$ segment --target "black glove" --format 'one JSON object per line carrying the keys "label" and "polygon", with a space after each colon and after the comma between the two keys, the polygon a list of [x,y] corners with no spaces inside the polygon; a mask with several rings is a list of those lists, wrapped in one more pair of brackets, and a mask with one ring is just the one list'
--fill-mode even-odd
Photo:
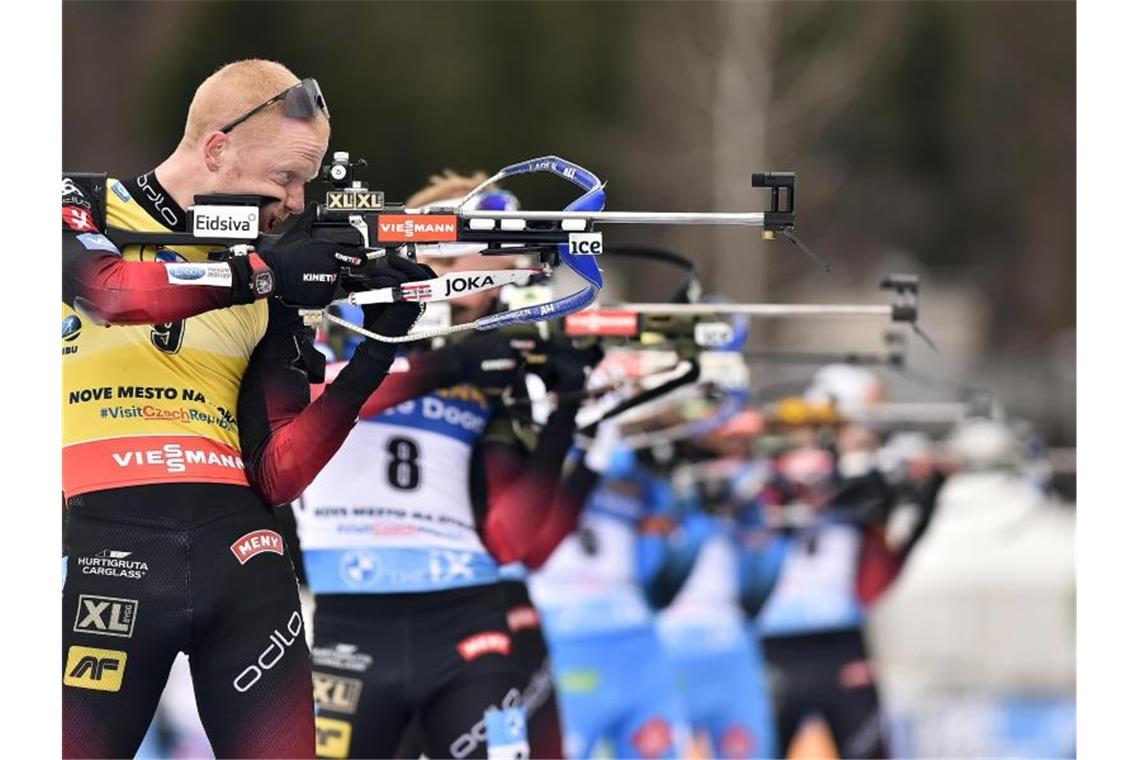
{"label": "black glove", "polygon": [[512,384],[515,379],[520,376],[520,369],[524,361],[521,350],[512,346],[512,337],[497,331],[475,335],[447,347],[445,351],[452,356],[459,367],[460,378],[459,382],[467,383],[484,390],[501,390]]}
{"label": "black glove", "polygon": [[[367,275],[353,277],[352,291],[392,288],[398,288],[404,283],[431,279],[437,276],[431,268],[397,255],[388,255]],[[370,304],[362,306],[365,326],[371,331],[389,337],[405,336],[424,310],[421,302],[401,301],[393,303]]]}
{"label": "black glove", "polygon": [[563,339],[551,342],[547,360],[536,373],[541,377],[548,389],[558,394],[573,394],[584,389],[586,378],[585,370],[600,361],[602,354],[601,349],[595,345],[584,349],[576,348]]}
{"label": "black glove", "polygon": [[274,274],[274,293],[286,306],[308,309],[325,309],[334,299],[340,268],[360,266],[365,262],[363,243],[358,232],[352,228],[323,227],[319,229],[319,237],[315,237],[313,227],[317,212],[317,203],[310,203],[302,213],[293,220],[280,237],[258,254]]}

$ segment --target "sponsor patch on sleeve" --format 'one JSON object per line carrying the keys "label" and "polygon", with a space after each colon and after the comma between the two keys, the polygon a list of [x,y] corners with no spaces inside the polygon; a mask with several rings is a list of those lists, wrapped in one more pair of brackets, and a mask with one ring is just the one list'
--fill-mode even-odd
{"label": "sponsor patch on sleeve", "polygon": [[537,611],[533,606],[527,605],[521,605],[509,609],[507,615],[508,627],[513,632],[526,629],[536,629],[540,627],[541,623],[539,615]]}
{"label": "sponsor patch on sleeve", "polygon": [[166,266],[169,283],[177,285],[202,285],[222,287],[232,287],[232,271],[228,264],[217,262],[209,263],[173,263]]}
{"label": "sponsor patch on sleeve", "polygon": [[79,234],[76,239],[88,250],[98,250],[105,251],[119,255],[120,251],[114,243],[103,234],[95,232]]}
{"label": "sponsor patch on sleeve", "polygon": [[67,206],[75,206],[90,209],[91,205],[82,190],[76,185],[72,179],[65,177],[62,184],[62,205]]}
{"label": "sponsor patch on sleeve", "polygon": [[66,205],[62,207],[62,215],[64,227],[77,232],[96,232],[97,230],[90,209],[75,205]]}

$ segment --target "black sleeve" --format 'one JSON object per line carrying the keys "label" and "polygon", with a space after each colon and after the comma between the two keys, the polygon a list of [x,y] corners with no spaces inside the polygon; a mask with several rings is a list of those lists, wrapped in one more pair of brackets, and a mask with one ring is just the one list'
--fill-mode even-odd
{"label": "black sleeve", "polygon": [[918,519],[913,529],[898,552],[904,560],[923,536],[931,523],[934,515],[938,497],[947,477],[942,472],[936,472],[919,486],[916,499],[919,511]]}

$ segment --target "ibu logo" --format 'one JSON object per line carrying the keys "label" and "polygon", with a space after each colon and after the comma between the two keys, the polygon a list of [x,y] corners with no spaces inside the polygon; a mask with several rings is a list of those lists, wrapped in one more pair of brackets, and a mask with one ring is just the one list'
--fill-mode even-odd
{"label": "ibu logo", "polygon": [[62,327],[62,340],[69,342],[74,341],[80,334],[82,327],[82,323],[78,316],[70,315],[63,320]]}

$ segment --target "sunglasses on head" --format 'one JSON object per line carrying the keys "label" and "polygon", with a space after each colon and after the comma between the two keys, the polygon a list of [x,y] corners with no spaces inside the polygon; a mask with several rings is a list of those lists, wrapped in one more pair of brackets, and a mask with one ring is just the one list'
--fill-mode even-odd
{"label": "sunglasses on head", "polygon": [[222,127],[220,131],[227,134],[243,122],[279,101],[285,100],[285,115],[289,117],[310,119],[315,118],[319,110],[331,122],[331,115],[325,99],[316,80],[311,78],[307,78],[278,94]]}

